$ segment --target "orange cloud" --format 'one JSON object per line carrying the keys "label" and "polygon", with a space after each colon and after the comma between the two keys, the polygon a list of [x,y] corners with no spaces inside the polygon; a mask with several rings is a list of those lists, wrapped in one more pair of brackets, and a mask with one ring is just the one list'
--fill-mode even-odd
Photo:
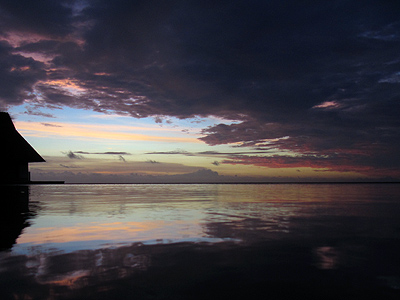
{"label": "orange cloud", "polygon": [[39,83],[56,87],[61,88],[74,93],[84,92],[86,90],[76,83],[77,82],[72,80],[66,79],[59,80],[52,80],[43,82],[39,82]]}

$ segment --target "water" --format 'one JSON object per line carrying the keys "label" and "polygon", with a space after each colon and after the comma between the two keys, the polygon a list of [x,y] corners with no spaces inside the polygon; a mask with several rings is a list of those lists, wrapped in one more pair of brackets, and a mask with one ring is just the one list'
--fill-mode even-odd
{"label": "water", "polygon": [[10,189],[1,187],[5,205],[1,215],[0,268],[0,299],[230,299],[235,297],[285,299],[302,297],[308,299],[400,299],[400,184],[258,184],[252,185],[138,184],[134,185],[40,185]]}

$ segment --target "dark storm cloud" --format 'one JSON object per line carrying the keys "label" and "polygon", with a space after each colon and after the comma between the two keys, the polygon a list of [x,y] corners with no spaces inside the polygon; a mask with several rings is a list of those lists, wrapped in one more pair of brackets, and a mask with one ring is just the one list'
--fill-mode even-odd
{"label": "dark storm cloud", "polygon": [[[20,104],[27,99],[52,107],[70,106],[104,112],[113,112],[139,117],[153,116],[158,123],[165,116],[184,118],[199,116],[216,116],[238,121],[232,125],[220,124],[203,130],[203,142],[212,145],[234,143],[238,146],[264,150],[278,149],[306,155],[316,154],[335,159],[335,153],[360,154],[359,164],[373,168],[391,165],[400,168],[400,122],[398,116],[400,109],[400,4],[396,1],[240,1],[89,1],[49,1],[0,1],[0,34],[4,40],[0,45],[0,100],[3,106]],[[69,79],[75,82],[82,91],[76,95],[48,81]],[[48,57],[48,62],[39,61],[38,54]],[[26,37],[17,45],[12,39]]]}
{"label": "dark storm cloud", "polygon": [[15,105],[22,104],[24,100],[32,99],[32,85],[38,81],[45,78],[45,73],[42,69],[44,64],[33,59],[24,57],[18,54],[14,54],[11,45],[4,41],[0,41],[0,106],[6,107],[8,105]]}
{"label": "dark storm cloud", "polygon": [[42,34],[54,37],[55,38],[71,33],[70,19],[72,10],[67,4],[75,1],[63,1],[41,0],[34,1],[24,0],[17,1],[7,0],[0,0],[1,8],[0,12],[2,19],[1,24],[3,32],[12,31],[16,31],[29,32],[33,34]]}

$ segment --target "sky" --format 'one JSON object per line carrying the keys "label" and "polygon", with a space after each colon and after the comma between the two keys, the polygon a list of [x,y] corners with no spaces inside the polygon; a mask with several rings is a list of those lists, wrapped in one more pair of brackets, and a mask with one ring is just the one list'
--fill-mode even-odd
{"label": "sky", "polygon": [[267,1],[209,1],[173,0],[169,1],[75,0],[58,1],[52,0],[0,0],[0,110],[9,112],[17,129],[47,162],[31,163],[30,168],[32,180],[59,180],[94,183],[166,182],[399,181],[400,172],[400,1]]}

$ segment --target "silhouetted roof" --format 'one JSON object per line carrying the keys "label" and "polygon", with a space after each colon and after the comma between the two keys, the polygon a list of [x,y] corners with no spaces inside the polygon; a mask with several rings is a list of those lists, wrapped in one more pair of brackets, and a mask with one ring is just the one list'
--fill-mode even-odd
{"label": "silhouetted roof", "polygon": [[43,162],[45,161],[34,149],[18,132],[15,128],[11,118],[8,113],[4,112],[0,112],[0,156],[3,161],[22,162]]}

